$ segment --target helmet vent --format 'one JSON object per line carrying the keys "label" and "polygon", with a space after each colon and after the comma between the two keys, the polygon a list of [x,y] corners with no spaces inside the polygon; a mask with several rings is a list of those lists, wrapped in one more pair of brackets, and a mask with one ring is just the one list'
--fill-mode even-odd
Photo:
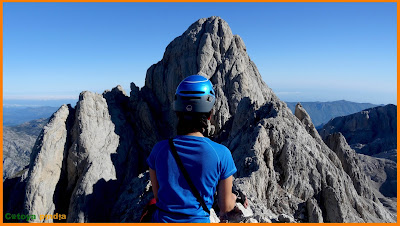
{"label": "helmet vent", "polygon": [[180,93],[185,94],[203,94],[206,92],[202,91],[180,91]]}
{"label": "helmet vent", "polygon": [[215,95],[213,91],[211,89],[210,93],[213,95]]}
{"label": "helmet vent", "polygon": [[199,99],[201,99],[201,97],[190,97],[182,96],[180,97],[184,100],[186,100]]}

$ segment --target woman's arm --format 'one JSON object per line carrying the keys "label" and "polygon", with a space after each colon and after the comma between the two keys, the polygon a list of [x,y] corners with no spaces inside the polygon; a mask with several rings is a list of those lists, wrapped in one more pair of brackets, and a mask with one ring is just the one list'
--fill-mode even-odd
{"label": "woman's arm", "polygon": [[156,171],[150,168],[149,167],[150,178],[152,185],[152,190],[154,195],[154,199],[155,198],[157,202],[158,200],[158,192],[159,186],[158,181],[156,175]]}
{"label": "woman's arm", "polygon": [[223,215],[231,211],[235,207],[236,199],[236,195],[232,193],[232,185],[233,177],[231,176],[223,180],[222,179],[219,183],[218,190],[218,195],[219,199],[218,201],[220,209],[220,215]]}

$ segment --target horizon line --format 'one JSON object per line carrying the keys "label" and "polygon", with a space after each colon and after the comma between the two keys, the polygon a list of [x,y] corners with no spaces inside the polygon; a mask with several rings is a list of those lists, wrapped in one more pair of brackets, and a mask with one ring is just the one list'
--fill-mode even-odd
{"label": "horizon line", "polygon": [[[70,96],[66,95],[68,96],[35,96],[37,97],[31,96],[19,96],[7,97],[3,97],[3,106],[6,105],[14,105],[9,103],[5,104],[4,101],[10,102],[8,101],[44,101],[42,102],[49,101],[62,101],[66,100],[70,101],[71,100],[75,101],[79,100],[79,97],[74,96]],[[383,105],[392,104],[397,106],[397,103],[374,103],[366,101],[353,101],[344,99],[330,100],[294,100],[296,101],[290,100],[283,100],[281,97],[280,99],[278,94],[278,98],[282,101],[286,103],[293,103],[297,102],[302,103],[308,103],[312,102],[317,103],[321,103],[338,102],[343,101],[361,104],[368,104]],[[36,104],[35,104],[35,106],[41,106]]]}

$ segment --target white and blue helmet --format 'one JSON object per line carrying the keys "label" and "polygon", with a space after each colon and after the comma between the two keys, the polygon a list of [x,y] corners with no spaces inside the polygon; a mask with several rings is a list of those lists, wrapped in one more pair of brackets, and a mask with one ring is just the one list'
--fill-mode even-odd
{"label": "white and blue helmet", "polygon": [[215,93],[213,89],[212,84],[208,79],[200,75],[191,75],[183,80],[178,86],[175,95],[175,99],[173,105],[174,111],[179,112],[190,112],[207,113],[211,111],[215,102]]}

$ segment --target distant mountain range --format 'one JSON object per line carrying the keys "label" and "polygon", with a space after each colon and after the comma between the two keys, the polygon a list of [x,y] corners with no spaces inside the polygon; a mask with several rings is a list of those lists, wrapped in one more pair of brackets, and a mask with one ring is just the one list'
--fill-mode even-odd
{"label": "distant mountain range", "polygon": [[3,126],[12,126],[19,125],[26,122],[33,120],[36,120],[42,118],[49,118],[53,113],[57,111],[59,107],[45,106],[31,107],[9,106],[4,106],[3,109]]}
{"label": "distant mountain range", "polygon": [[[316,128],[320,128],[331,119],[336,117],[343,116],[351,114],[362,111],[362,110],[378,106],[373,104],[367,103],[357,103],[344,100],[338,100],[340,101],[324,102],[300,102],[303,107],[307,112],[311,118],[313,123]],[[295,107],[298,102],[286,102],[287,105],[291,110],[294,114]]]}
{"label": "distant mountain range", "polygon": [[75,105],[78,100],[79,99],[73,98],[71,99],[3,99],[3,107],[37,107],[46,106],[55,107],[59,107],[64,104],[71,104],[71,106],[75,106]]}

